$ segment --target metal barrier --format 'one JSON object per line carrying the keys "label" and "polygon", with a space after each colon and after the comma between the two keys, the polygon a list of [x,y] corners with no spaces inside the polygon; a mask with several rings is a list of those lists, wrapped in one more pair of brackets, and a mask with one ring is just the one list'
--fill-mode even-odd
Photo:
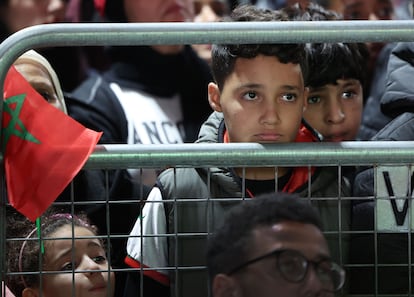
{"label": "metal barrier", "polygon": [[[223,43],[265,43],[344,42],[383,41],[390,42],[399,41],[414,42],[414,21],[331,21],[329,22],[218,23],[108,24],[57,24],[36,26],[24,29],[12,35],[0,45],[0,89],[2,90],[7,70],[17,57],[28,49],[53,46],[137,45],[182,44]],[[302,143],[273,145],[248,144],[206,145],[189,144],[175,145],[142,145],[138,146],[122,145],[102,145],[97,147],[86,164],[84,169],[158,168],[163,167],[203,167],[224,166],[243,167],[266,166],[276,167],[281,166],[339,166],[339,171],[342,166],[366,165],[398,167],[405,167],[411,173],[411,164],[414,164],[414,142],[355,142],[307,144]],[[7,253],[5,249],[5,222],[4,213],[5,196],[1,198],[0,234],[0,278],[4,280],[5,270],[4,265]],[[406,233],[411,234],[410,223]],[[4,183],[2,183],[2,193],[4,193]]]}

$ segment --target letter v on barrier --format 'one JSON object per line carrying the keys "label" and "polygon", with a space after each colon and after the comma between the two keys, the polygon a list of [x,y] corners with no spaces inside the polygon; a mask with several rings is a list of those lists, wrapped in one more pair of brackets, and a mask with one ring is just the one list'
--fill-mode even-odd
{"label": "letter v on barrier", "polygon": [[[401,211],[399,210],[397,206],[396,199],[391,182],[390,176],[388,171],[383,171],[383,175],[388,194],[389,194],[391,204],[396,221],[397,225],[402,226],[404,223],[407,213],[408,209],[408,197],[410,197],[410,193],[407,193],[406,197],[407,197],[404,201],[403,207]],[[413,175],[411,175],[411,193],[413,189],[413,181],[414,183]]]}

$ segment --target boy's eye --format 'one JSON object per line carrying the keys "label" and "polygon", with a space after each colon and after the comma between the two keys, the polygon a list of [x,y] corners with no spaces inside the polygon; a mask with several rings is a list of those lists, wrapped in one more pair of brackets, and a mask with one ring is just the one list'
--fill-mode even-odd
{"label": "boy's eye", "polygon": [[284,94],[282,97],[283,100],[286,101],[293,101],[298,97],[294,94],[288,93],[290,94]]}
{"label": "boy's eye", "polygon": [[249,101],[257,99],[257,94],[255,92],[249,91],[251,92],[248,92],[243,95],[243,99],[249,100]]}
{"label": "boy's eye", "polygon": [[321,100],[322,99],[318,96],[309,96],[307,100],[308,104],[316,104],[320,102]]}
{"label": "boy's eye", "polygon": [[105,256],[96,256],[98,257],[94,257],[93,260],[97,263],[105,263],[107,260]]}
{"label": "boy's eye", "polygon": [[347,92],[343,92],[342,97],[346,99],[352,99],[354,97],[355,93],[351,91],[345,91]]}

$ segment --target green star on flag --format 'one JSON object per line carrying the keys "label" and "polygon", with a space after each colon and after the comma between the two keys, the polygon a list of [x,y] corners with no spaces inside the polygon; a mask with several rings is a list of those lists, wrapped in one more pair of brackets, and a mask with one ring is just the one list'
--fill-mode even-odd
{"label": "green star on flag", "polygon": [[[25,98],[25,94],[20,95],[12,96],[5,101],[3,106],[4,112],[8,113],[11,117],[9,124],[3,129],[3,152],[11,135],[15,135],[16,136],[32,142],[40,144],[40,141],[35,138],[25,127],[21,120],[19,118],[20,112],[23,105]],[[16,105],[15,109],[11,109],[13,105]]]}
{"label": "green star on flag", "polygon": [[11,205],[32,221],[36,220],[58,197],[82,168],[92,152],[102,134],[86,128],[64,113],[50,104],[38,93],[32,87],[15,68],[11,67],[6,77],[3,96],[5,100],[3,105],[2,124],[2,134],[4,161],[8,199]]}

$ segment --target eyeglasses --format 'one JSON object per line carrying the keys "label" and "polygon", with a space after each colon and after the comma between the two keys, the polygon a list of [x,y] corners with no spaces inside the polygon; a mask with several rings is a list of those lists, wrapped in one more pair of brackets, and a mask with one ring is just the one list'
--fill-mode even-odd
{"label": "eyeglasses", "polygon": [[270,257],[276,257],[277,262],[276,267],[284,279],[289,282],[298,283],[304,280],[311,265],[312,265],[318,277],[326,291],[334,292],[338,291],[343,287],[345,280],[345,271],[336,263],[328,259],[323,259],[317,262],[309,260],[302,254],[300,252],[292,250],[275,250],[271,252],[248,261],[232,269],[228,274],[231,275],[248,266],[263,259]]}
{"label": "eyeglasses", "polygon": [[217,16],[222,17],[228,14],[229,12],[229,7],[228,7],[226,2],[222,0],[217,0],[202,2],[204,1],[196,1],[198,0],[194,1],[194,5],[195,15],[201,14],[200,13],[204,5],[207,5],[211,7],[211,8]]}

